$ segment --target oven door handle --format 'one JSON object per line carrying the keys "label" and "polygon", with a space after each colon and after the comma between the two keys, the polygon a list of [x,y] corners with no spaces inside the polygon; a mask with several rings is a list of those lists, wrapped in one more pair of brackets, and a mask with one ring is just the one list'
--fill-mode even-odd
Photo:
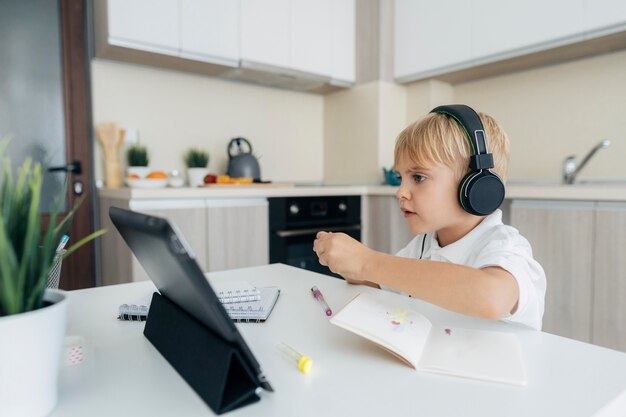
{"label": "oven door handle", "polygon": [[291,230],[282,230],[276,232],[277,236],[282,237],[289,237],[305,235],[320,232],[318,231],[338,232],[347,231],[360,230],[362,226],[358,225],[349,225],[345,226],[340,226],[326,227],[305,229]]}

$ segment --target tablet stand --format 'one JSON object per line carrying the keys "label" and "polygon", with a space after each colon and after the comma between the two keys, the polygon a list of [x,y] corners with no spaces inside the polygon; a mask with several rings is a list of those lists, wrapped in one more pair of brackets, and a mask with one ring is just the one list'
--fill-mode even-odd
{"label": "tablet stand", "polygon": [[237,348],[215,334],[203,324],[165,297],[155,292],[153,296],[144,332],[145,336],[194,390],[209,406],[215,413],[220,414],[260,400],[255,391],[258,386],[250,369]]}

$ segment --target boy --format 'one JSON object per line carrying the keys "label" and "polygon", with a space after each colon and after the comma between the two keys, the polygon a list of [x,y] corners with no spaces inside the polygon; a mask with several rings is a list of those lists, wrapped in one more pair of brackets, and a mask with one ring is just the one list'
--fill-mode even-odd
{"label": "boy", "polygon": [[502,224],[502,212],[497,209],[504,196],[504,187],[508,158],[508,138],[494,119],[484,114],[479,115],[466,105],[439,106],[423,119],[408,126],[397,138],[394,153],[394,163],[401,182],[396,194],[410,230],[417,236],[395,256],[374,251],[342,233],[319,232],[313,247],[321,264],[342,275],[351,284],[363,284],[399,291],[459,313],[489,319],[497,319],[524,324],[537,330],[541,330],[546,284],[545,272],[533,258],[530,245],[515,228]]}

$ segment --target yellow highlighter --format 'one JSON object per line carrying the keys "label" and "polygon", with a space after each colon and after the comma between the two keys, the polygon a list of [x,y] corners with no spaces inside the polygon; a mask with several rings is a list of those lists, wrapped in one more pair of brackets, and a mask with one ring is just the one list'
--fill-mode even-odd
{"label": "yellow highlighter", "polygon": [[294,361],[299,371],[305,374],[309,373],[311,370],[313,362],[311,358],[302,354],[283,342],[281,342],[276,345],[287,357]]}

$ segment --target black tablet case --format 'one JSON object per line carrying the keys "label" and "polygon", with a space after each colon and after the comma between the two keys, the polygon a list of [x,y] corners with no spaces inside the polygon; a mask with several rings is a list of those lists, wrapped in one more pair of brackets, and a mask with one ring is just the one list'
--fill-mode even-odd
{"label": "black tablet case", "polygon": [[237,348],[212,332],[207,327],[164,296],[155,292],[153,296],[148,317],[144,331],[145,336],[216,414],[221,414],[260,400],[256,392],[258,386],[250,369]]}

